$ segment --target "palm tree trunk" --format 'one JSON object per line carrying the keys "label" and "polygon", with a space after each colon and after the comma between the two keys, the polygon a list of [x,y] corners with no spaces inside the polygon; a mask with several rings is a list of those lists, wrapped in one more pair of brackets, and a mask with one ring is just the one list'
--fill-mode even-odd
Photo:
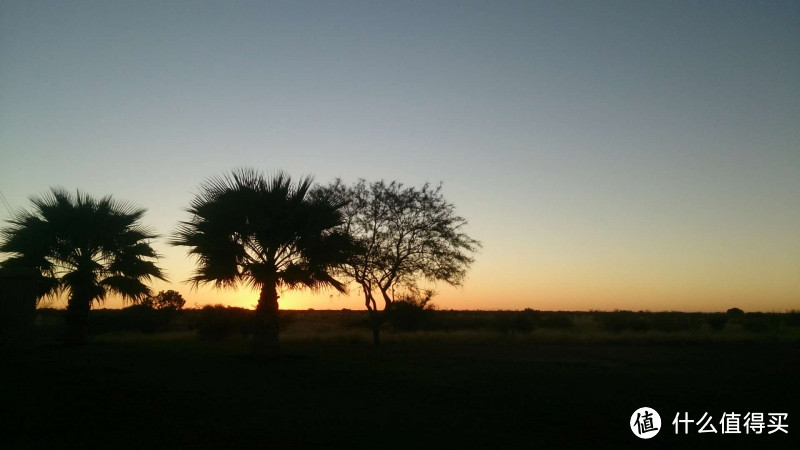
{"label": "palm tree trunk", "polygon": [[88,339],[88,318],[92,300],[78,294],[73,293],[68,300],[66,315],[66,333],[64,339],[66,344],[71,345],[82,345],[87,343]]}
{"label": "palm tree trunk", "polygon": [[266,284],[262,287],[255,315],[255,321],[253,345],[253,353],[258,356],[274,358],[279,356],[279,325],[278,314],[279,308],[277,291],[275,285]]}

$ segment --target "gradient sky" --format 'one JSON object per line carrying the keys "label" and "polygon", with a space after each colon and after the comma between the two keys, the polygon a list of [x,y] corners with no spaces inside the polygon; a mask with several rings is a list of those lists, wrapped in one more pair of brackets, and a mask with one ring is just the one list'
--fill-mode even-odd
{"label": "gradient sky", "polygon": [[[437,305],[449,309],[629,309],[711,311],[737,307],[750,311],[800,309],[800,2],[563,1],[318,1],[0,1],[0,190],[13,208],[29,207],[28,197],[57,186],[128,200],[149,210],[144,221],[165,236],[173,231],[203,179],[243,166],[315,176],[317,181],[369,179],[399,180],[407,184],[443,181],[445,196],[469,222],[468,232],[484,244],[463,288],[440,287]],[[172,280],[154,287],[182,291],[189,305],[221,302],[250,308],[257,302],[257,293],[190,289],[184,282],[194,266],[183,248],[170,248],[163,238],[154,243]],[[284,293],[281,308],[364,308],[359,298],[326,293]],[[10,217],[0,206],[0,221]]]}

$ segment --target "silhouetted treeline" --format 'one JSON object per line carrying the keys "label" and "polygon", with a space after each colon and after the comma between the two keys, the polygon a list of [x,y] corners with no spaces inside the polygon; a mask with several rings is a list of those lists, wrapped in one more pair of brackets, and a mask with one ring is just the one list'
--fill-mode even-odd
{"label": "silhouetted treeline", "polygon": [[[397,302],[387,312],[382,327],[385,331],[400,333],[423,331],[457,332],[464,331],[483,331],[511,335],[524,335],[543,330],[584,331],[588,329],[612,334],[658,332],[667,333],[708,331],[715,333],[725,330],[753,333],[774,333],[783,330],[800,328],[800,312],[776,313],[703,313],[619,311],[611,312],[559,312],[531,310],[517,311],[469,311],[439,310],[403,302]],[[211,340],[251,336],[254,311],[243,308],[217,305],[181,310],[158,310],[142,304],[121,309],[107,309],[91,310],[89,317],[92,335],[125,332],[151,333],[195,331],[200,339]],[[373,326],[363,312],[346,310],[339,311],[291,310],[281,311],[282,331],[334,332],[338,330],[361,331],[368,332]],[[46,338],[57,339],[66,330],[64,310],[44,308],[35,311],[36,333]]]}
{"label": "silhouetted treeline", "polygon": [[[238,333],[249,337],[252,330],[253,311],[243,308],[215,305],[211,305],[198,309],[175,310],[171,309],[158,309],[145,305],[135,305],[121,309],[99,309],[90,311],[89,318],[92,336],[121,332],[133,332],[150,333],[184,331],[197,331],[199,336],[204,339],[222,339]],[[47,337],[57,337],[66,328],[66,312],[62,310],[44,308],[37,311],[36,326]]]}

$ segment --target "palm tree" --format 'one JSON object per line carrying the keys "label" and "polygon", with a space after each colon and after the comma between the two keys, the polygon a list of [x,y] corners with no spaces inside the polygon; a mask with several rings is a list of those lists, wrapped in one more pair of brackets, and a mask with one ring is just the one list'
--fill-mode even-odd
{"label": "palm tree", "polygon": [[78,191],[74,196],[62,189],[51,189],[51,194],[32,198],[33,212],[22,211],[9,220],[11,226],[3,229],[0,251],[13,255],[1,264],[5,267],[24,268],[41,274],[38,295],[68,293],[67,319],[68,329],[65,338],[68,343],[84,343],[87,337],[88,315],[93,302],[104,300],[109,292],[120,294],[126,300],[137,301],[151,294],[145,282],[154,278],[165,280],[164,273],[150,260],[158,256],[148,243],[155,235],[139,223],[146,210],[116,201],[108,195],[98,200]]}
{"label": "palm tree", "polygon": [[309,288],[313,290],[330,287],[345,293],[345,286],[331,275],[330,271],[347,258],[352,246],[350,237],[333,229],[341,223],[340,209],[344,204],[311,192],[313,178],[305,177],[295,183],[282,171],[269,178],[252,169],[240,169],[226,176],[209,179],[203,185],[187,211],[193,216],[191,220],[181,223],[171,244],[190,247],[189,253],[197,257],[199,265],[190,280],[195,286],[211,282],[218,288],[235,288],[241,283],[260,290],[256,313],[253,347],[254,353],[264,356],[277,356],[279,350],[278,331],[278,289]]}

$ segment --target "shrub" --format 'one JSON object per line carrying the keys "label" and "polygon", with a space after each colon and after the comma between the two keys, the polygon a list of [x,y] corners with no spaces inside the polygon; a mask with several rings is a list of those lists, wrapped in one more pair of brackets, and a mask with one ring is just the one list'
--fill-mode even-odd
{"label": "shrub", "polygon": [[52,308],[41,308],[36,310],[36,318],[35,323],[37,336],[47,339],[56,340],[62,338],[66,328],[65,317],[65,311]]}
{"label": "shrub", "polygon": [[469,311],[444,311],[436,310],[435,315],[436,319],[435,323],[438,328],[450,331],[463,330],[482,330],[492,328],[495,322],[493,313]]}
{"label": "shrub", "polygon": [[150,296],[143,300],[141,304],[146,305],[158,310],[181,310],[185,304],[185,300],[179,292],[172,290],[168,290],[166,291],[160,291],[156,296]]}
{"label": "shrub", "polygon": [[713,331],[721,331],[725,326],[729,320],[730,312],[727,312],[728,315],[718,314],[711,314],[706,317],[706,321],[710,326]]}
{"label": "shrub", "polygon": [[416,331],[422,329],[429,329],[430,327],[432,310],[411,302],[403,300],[396,300],[389,305],[385,312],[386,319],[393,329],[400,331]]}
{"label": "shrub", "polygon": [[529,334],[534,328],[532,317],[528,311],[499,311],[495,313],[493,328],[498,331],[505,334],[512,333],[510,334],[518,333]]}
{"label": "shrub", "polygon": [[534,324],[531,316],[523,311],[524,312],[518,312],[512,315],[510,324],[512,332],[517,332],[527,334],[531,332],[534,328]]}
{"label": "shrub", "polygon": [[727,310],[726,313],[728,316],[735,317],[740,317],[744,315],[744,311],[742,309],[734,307]]}
{"label": "shrub", "polygon": [[757,333],[762,333],[777,330],[780,326],[780,317],[775,314],[753,313],[747,313],[742,320],[742,330]]}
{"label": "shrub", "polygon": [[199,311],[196,320],[196,325],[197,331],[201,339],[208,340],[220,340],[228,337],[237,332],[244,336],[249,336],[253,326],[253,311],[238,307],[229,307],[219,304],[217,305],[206,305]]}
{"label": "shrub", "polygon": [[547,313],[537,312],[534,316],[534,323],[536,327],[552,329],[567,329],[573,327],[573,323],[568,314],[560,312],[551,312]]}
{"label": "shrub", "polygon": [[384,314],[387,322],[397,331],[415,331],[423,329],[432,329],[434,320],[433,316],[435,309],[432,303],[430,302],[433,295],[432,291],[426,291],[423,296],[412,294],[406,295],[388,304]]}
{"label": "shrub", "polygon": [[145,305],[134,305],[122,309],[119,313],[121,317],[125,319],[130,325],[131,329],[147,333],[152,333],[160,329],[166,328],[167,323],[163,323],[156,310]]}
{"label": "shrub", "polygon": [[789,311],[785,314],[784,321],[785,325],[791,327],[800,327],[800,311],[791,310],[793,311]]}
{"label": "shrub", "polygon": [[371,329],[372,326],[370,318],[365,314],[362,315],[352,316],[344,320],[343,323],[344,327],[348,329]]}
{"label": "shrub", "polygon": [[623,331],[627,331],[644,332],[650,329],[650,324],[639,314],[629,311],[619,311],[611,313],[601,313],[600,322],[604,330],[617,333]]}
{"label": "shrub", "polygon": [[657,331],[667,332],[686,331],[691,331],[700,329],[703,323],[703,318],[702,314],[674,312],[659,312],[653,313],[646,316],[649,321],[650,328]]}
{"label": "shrub", "polygon": [[168,330],[179,312],[171,310],[157,310],[145,304],[140,304],[127,307],[120,310],[104,309],[90,311],[89,331],[93,334],[99,334],[124,331],[137,331],[147,333],[151,333]]}

